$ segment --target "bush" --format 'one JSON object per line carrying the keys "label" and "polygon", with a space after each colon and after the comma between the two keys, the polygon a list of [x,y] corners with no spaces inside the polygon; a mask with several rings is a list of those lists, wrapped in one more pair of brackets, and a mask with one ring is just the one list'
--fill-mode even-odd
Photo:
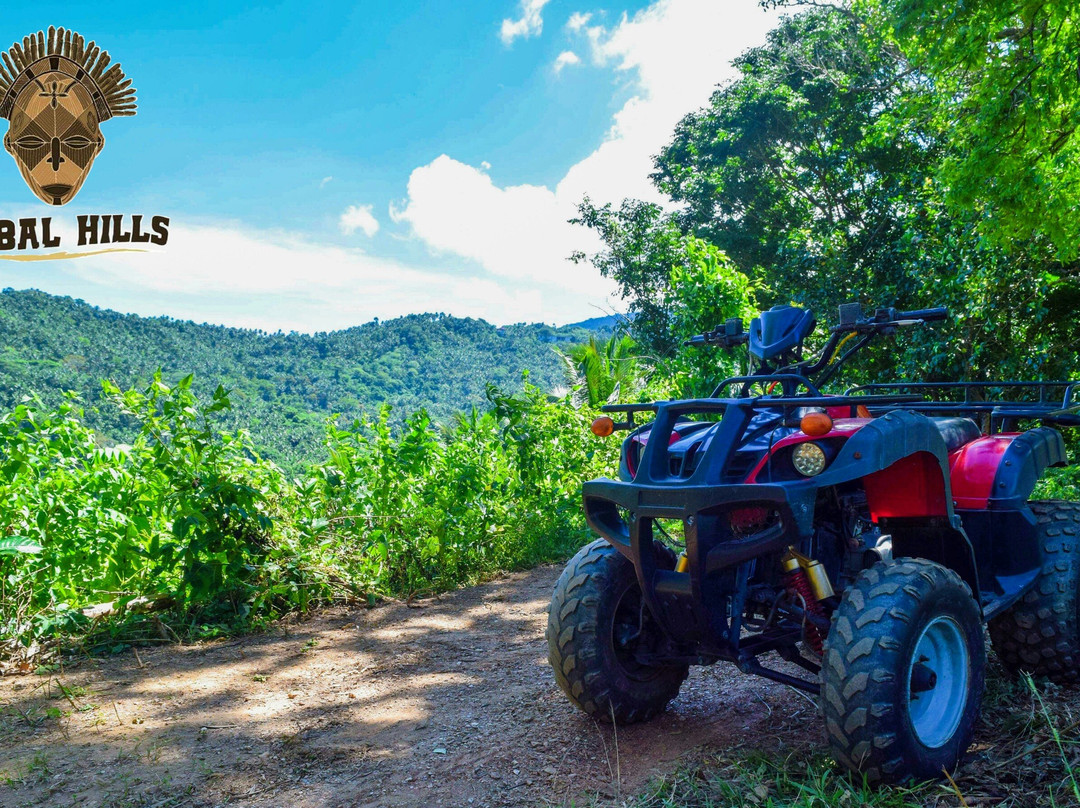
{"label": "bush", "polygon": [[613,464],[617,444],[595,440],[587,430],[591,413],[574,407],[569,397],[552,401],[529,383],[516,398],[489,387],[490,411],[474,411],[439,429],[423,411],[414,412],[395,433],[387,406],[374,418],[326,426],[326,460],[292,481],[277,466],[259,457],[246,432],[222,432],[214,423],[232,404],[220,386],[207,404],[192,393],[190,376],[169,388],[157,374],[148,389],[122,391],[106,381],[106,399],[139,427],[132,445],[102,446],[74,396],[52,411],[31,397],[0,419],[0,568],[0,643],[27,645],[42,638],[85,635],[92,627],[84,608],[112,602],[111,615],[121,615],[134,598],[147,597],[172,604],[171,622],[198,630],[224,630],[335,599],[409,596],[443,590],[498,571],[565,557],[587,539],[580,508],[580,482]]}

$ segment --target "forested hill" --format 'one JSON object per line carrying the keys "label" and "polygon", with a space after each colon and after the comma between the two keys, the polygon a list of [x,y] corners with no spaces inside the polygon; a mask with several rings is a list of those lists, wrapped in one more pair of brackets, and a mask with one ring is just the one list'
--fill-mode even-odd
{"label": "forested hill", "polygon": [[[438,421],[483,402],[487,382],[520,390],[522,370],[530,370],[530,381],[547,390],[563,382],[562,362],[552,349],[585,341],[591,331],[579,326],[512,325],[498,328],[484,321],[427,314],[374,322],[340,331],[310,335],[265,332],[122,314],[69,298],[9,289],[0,294],[0,407],[9,408],[31,390],[48,402],[56,402],[64,389],[77,391],[89,407],[101,403],[100,380],[107,377],[122,387],[146,384],[158,367],[173,381],[194,371],[197,391],[207,393],[219,383],[232,390],[234,424],[248,428],[266,456],[292,469],[320,455],[325,420],[332,412],[351,417],[374,413],[383,402],[391,404],[399,417],[423,406]],[[88,420],[110,439],[126,438],[124,418],[110,406],[89,414]]]}

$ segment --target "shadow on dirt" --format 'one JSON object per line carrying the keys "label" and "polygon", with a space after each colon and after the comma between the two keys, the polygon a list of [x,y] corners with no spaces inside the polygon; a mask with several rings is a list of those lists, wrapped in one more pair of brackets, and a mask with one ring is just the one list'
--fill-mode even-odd
{"label": "shadow on dirt", "polygon": [[726,667],[695,671],[667,712],[649,724],[616,728],[598,725],[572,707],[556,687],[546,661],[546,606],[558,569],[547,566],[425,602],[419,609],[393,603],[374,609],[329,609],[305,621],[280,624],[273,634],[187,647],[160,647],[82,663],[55,675],[0,679],[0,805],[202,806],[224,803],[255,806],[542,805],[617,801],[642,787],[649,775],[672,768],[674,759],[706,742],[722,750],[748,746],[772,753],[820,735],[813,703],[789,688],[736,674]]}

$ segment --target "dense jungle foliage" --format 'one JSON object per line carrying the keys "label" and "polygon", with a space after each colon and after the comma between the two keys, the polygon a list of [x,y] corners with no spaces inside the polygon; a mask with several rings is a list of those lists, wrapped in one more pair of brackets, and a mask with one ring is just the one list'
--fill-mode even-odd
{"label": "dense jungle foliage", "polygon": [[837,304],[854,301],[910,309],[946,304],[955,315],[949,324],[893,345],[882,345],[860,365],[869,373],[928,379],[1057,378],[1075,375],[1080,344],[1077,333],[1080,304],[1080,225],[1072,211],[1079,196],[1076,125],[1080,122],[1080,91],[1075,62],[1075,22],[1064,4],[976,2],[944,5],[923,0],[863,0],[849,4],[822,4],[784,19],[763,44],[736,59],[738,78],[717,89],[707,107],[686,116],[655,161],[654,185],[676,205],[668,208],[629,199],[620,206],[581,204],[579,220],[602,235],[607,248],[590,260],[618,283],[634,319],[631,332],[647,353],[670,355],[684,336],[669,314],[674,281],[672,267],[687,264],[690,235],[720,249],[752,281],[759,305],[795,302],[811,307],[821,320],[833,322]]}
{"label": "dense jungle foliage", "polygon": [[[528,382],[517,396],[489,386],[487,411],[472,410],[448,427],[438,428],[422,409],[412,414],[401,429],[391,430],[389,408],[347,425],[328,424],[323,444],[326,459],[295,479],[259,457],[248,432],[218,429],[232,403],[220,386],[205,402],[195,397],[190,376],[169,387],[158,375],[145,390],[122,390],[106,382],[106,403],[139,426],[132,443],[103,447],[74,396],[52,409],[30,399],[0,418],[0,607],[0,638],[10,653],[53,635],[82,635],[88,647],[112,647],[115,630],[126,639],[213,633],[321,602],[424,594],[458,585],[499,569],[532,565],[571,553],[585,538],[579,512],[578,481],[610,466],[615,445],[590,439],[587,411],[550,398]],[[79,608],[112,603],[110,618],[136,597],[171,606],[172,628],[153,615],[131,615],[120,623],[91,620]]]}
{"label": "dense jungle foliage", "polygon": [[[1080,377],[1080,222],[1072,212],[1080,193],[1080,106],[1073,17],[1063,4],[972,2],[948,7],[925,0],[856,0],[834,5],[783,3],[792,12],[763,44],[737,59],[738,76],[682,121],[656,160],[653,182],[672,204],[581,205],[578,222],[597,231],[606,246],[598,255],[574,255],[616,281],[630,314],[627,334],[587,342],[588,332],[532,326],[504,328],[439,316],[417,316],[326,335],[270,335],[117,315],[31,292],[0,296],[0,374],[7,412],[0,419],[0,634],[11,652],[63,634],[100,648],[124,639],[222,631],[333,599],[417,595],[568,553],[586,538],[578,497],[581,479],[611,471],[617,446],[587,433],[595,406],[605,401],[704,393],[738,363],[712,352],[681,349],[685,337],[768,305],[797,301],[830,322],[839,303],[951,308],[953,321],[879,345],[834,386],[872,378],[921,380],[1050,379]],[[1080,500],[1075,470],[1054,476],[1040,493]],[[80,610],[108,602],[134,607],[94,619]],[[535,371],[522,386],[517,373],[525,366]],[[393,401],[396,415],[370,405]],[[146,604],[172,607],[159,618]],[[550,348],[565,339],[561,361]]]}
{"label": "dense jungle foliage", "polygon": [[497,328],[483,321],[438,315],[414,315],[326,334],[269,333],[122,314],[39,292],[4,290],[0,304],[0,409],[11,409],[28,392],[37,391],[46,404],[59,404],[61,390],[77,391],[87,405],[86,422],[112,440],[128,440],[135,435],[135,424],[113,407],[98,407],[104,377],[123,387],[145,386],[160,367],[172,382],[194,372],[194,391],[208,396],[219,383],[229,389],[233,405],[222,425],[247,429],[263,455],[293,472],[321,458],[320,442],[327,416],[339,413],[345,423],[386,403],[392,405],[398,420],[422,407],[440,422],[484,402],[487,383],[520,390],[521,371],[529,369],[535,383],[547,389],[563,382],[562,364],[553,349],[585,341],[594,330],[610,329],[610,319],[597,319],[578,326],[513,325]]}

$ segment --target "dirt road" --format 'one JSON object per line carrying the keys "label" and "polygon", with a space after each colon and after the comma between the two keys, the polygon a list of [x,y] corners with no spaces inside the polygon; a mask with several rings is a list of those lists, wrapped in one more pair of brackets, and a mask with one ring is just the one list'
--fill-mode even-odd
{"label": "dirt road", "polygon": [[417,608],[394,603],[373,609],[332,609],[264,635],[192,646],[166,646],[83,663],[51,675],[0,678],[0,805],[154,806],[158,808],[228,804],[246,806],[501,806],[618,804],[646,787],[650,776],[676,767],[678,759],[705,745],[721,750],[750,745],[771,752],[821,735],[812,703],[789,688],[736,674],[727,665],[695,670],[665,715],[648,724],[613,729],[598,725],[572,707],[556,687],[546,661],[545,611],[558,568],[543,567],[425,602]]}

